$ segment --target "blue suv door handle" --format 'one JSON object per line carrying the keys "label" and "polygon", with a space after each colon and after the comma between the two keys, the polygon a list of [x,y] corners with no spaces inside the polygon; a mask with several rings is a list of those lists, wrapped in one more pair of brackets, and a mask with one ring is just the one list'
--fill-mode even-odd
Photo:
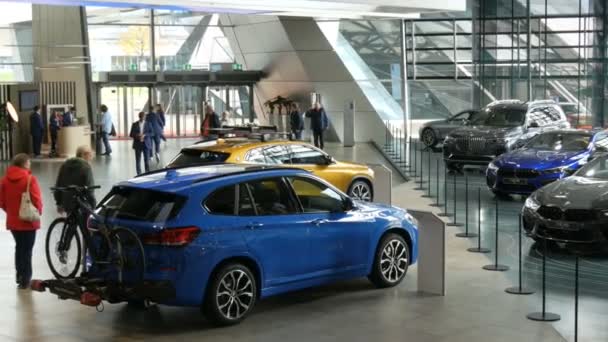
{"label": "blue suv door handle", "polygon": [[247,225],[247,228],[250,229],[254,229],[263,227],[263,224],[261,223],[251,223]]}
{"label": "blue suv door handle", "polygon": [[316,226],[320,226],[321,225],[330,222],[326,219],[316,219],[311,222],[311,223]]}

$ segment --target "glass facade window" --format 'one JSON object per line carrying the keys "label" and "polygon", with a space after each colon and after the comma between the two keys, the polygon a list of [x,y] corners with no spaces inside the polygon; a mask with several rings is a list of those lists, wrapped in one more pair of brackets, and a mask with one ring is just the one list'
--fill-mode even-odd
{"label": "glass facade window", "polygon": [[97,82],[99,72],[116,71],[152,71],[152,65],[150,27],[143,25],[90,25],[88,30],[91,55],[91,67],[93,75],[93,80]]}
{"label": "glass facade window", "polygon": [[209,70],[210,63],[233,63],[234,55],[219,24],[218,15],[199,12],[138,9],[125,9],[98,7],[87,7],[87,18],[93,77],[94,82],[99,80],[99,73],[111,71],[149,71]]}
{"label": "glass facade window", "polygon": [[2,23],[0,23],[0,82],[33,82],[33,67],[32,10],[32,5],[28,3],[8,2],[3,2],[2,5],[3,10],[10,15],[3,18]]}
{"label": "glass facade window", "polygon": [[[157,70],[184,70],[197,69],[208,70],[211,63],[233,63],[234,55],[222,30],[218,25],[219,15],[199,15],[195,14],[180,16],[169,13],[164,14],[155,12],[155,19],[157,23],[154,28]],[[161,19],[157,19],[157,14]]]}

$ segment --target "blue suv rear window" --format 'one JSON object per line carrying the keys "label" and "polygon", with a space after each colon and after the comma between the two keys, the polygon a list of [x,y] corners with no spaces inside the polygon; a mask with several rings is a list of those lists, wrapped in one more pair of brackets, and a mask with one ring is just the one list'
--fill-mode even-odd
{"label": "blue suv rear window", "polygon": [[115,187],[102,201],[98,207],[98,214],[102,216],[110,215],[118,218],[137,221],[158,222],[164,222],[174,218],[181,210],[186,200],[185,197],[169,193],[145,189],[125,187]]}

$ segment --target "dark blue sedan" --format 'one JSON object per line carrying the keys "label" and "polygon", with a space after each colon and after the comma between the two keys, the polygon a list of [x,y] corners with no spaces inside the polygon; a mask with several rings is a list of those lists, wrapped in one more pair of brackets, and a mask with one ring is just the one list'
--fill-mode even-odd
{"label": "dark blue sedan", "polygon": [[[387,205],[355,201],[333,186],[305,170],[262,166],[224,164],[164,170],[150,173],[116,185],[99,205],[98,214],[107,224],[128,227],[140,236],[145,250],[146,266],[143,284],[125,292],[120,298],[107,296],[103,292],[95,294],[111,302],[128,301],[142,299],[168,305],[201,307],[208,318],[220,325],[237,324],[250,313],[259,299],[278,294],[346,279],[367,277],[378,287],[390,287],[399,284],[405,276],[409,266],[416,262],[418,247],[417,222],[406,210]],[[88,270],[89,277],[111,280],[103,270],[93,267]],[[102,286],[98,284],[87,292],[98,291]],[[162,296],[155,294],[159,288],[163,289]]]}
{"label": "dark blue sedan", "polygon": [[596,152],[605,151],[608,144],[608,136],[606,131],[562,130],[544,132],[535,137],[521,148],[501,155],[493,160],[488,166],[486,173],[487,186],[497,195],[518,194],[527,195],[547,184],[570,175],[590,160]]}

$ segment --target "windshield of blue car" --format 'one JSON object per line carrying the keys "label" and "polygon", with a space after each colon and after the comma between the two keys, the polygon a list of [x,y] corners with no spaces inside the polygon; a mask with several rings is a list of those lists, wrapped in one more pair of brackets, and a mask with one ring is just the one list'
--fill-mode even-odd
{"label": "windshield of blue car", "polygon": [[579,151],[587,149],[592,138],[591,134],[585,133],[584,132],[568,133],[551,132],[538,135],[525,145],[525,148],[528,148],[545,151]]}
{"label": "windshield of blue car", "polygon": [[608,180],[608,157],[602,157],[595,159],[590,162],[577,171],[574,175],[580,177]]}
{"label": "windshield of blue car", "polygon": [[478,125],[501,127],[515,127],[523,125],[526,117],[527,107],[523,106],[492,106],[480,111],[472,123]]}
{"label": "windshield of blue car", "polygon": [[230,154],[226,153],[217,152],[211,151],[203,151],[196,149],[183,149],[166,167],[180,167],[198,165],[202,165],[206,164],[215,163],[225,162],[229,158]]}

